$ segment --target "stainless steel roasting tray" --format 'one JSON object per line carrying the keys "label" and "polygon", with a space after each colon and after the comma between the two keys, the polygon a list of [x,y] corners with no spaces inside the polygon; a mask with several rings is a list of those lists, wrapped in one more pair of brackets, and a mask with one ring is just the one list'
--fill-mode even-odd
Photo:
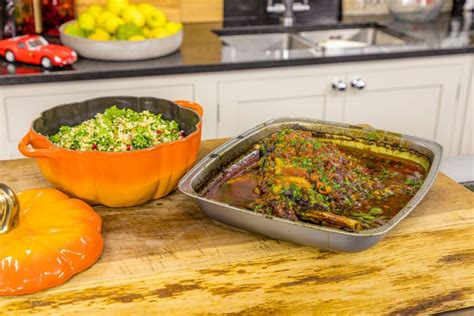
{"label": "stainless steel roasting tray", "polygon": [[[266,122],[228,141],[208,155],[183,177],[179,184],[179,189],[185,194],[193,198],[205,214],[216,221],[273,238],[338,252],[357,252],[370,248],[383,238],[386,234],[409,214],[424,197],[434,182],[439,169],[442,152],[442,147],[437,143],[424,139],[380,130],[337,123],[299,118],[281,118]],[[259,214],[254,212],[209,199],[203,196],[206,187],[227,165],[246,152],[256,143],[274,132],[285,128],[302,129],[314,131],[317,135],[337,143],[413,160],[423,165],[427,171],[426,179],[414,197],[400,210],[398,214],[384,225],[374,229],[363,230],[359,232],[348,232],[338,229],[301,222],[295,222],[272,216]]]}

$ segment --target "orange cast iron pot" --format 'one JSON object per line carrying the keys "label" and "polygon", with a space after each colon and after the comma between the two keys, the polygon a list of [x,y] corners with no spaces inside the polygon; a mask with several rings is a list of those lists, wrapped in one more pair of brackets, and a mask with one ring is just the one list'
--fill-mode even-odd
{"label": "orange cast iron pot", "polygon": [[[28,133],[19,143],[19,150],[25,156],[35,158],[44,177],[57,188],[69,194],[82,199],[91,204],[101,204],[111,207],[124,207],[138,205],[165,196],[175,188],[180,178],[188,171],[195,161],[200,145],[203,108],[196,103],[187,101],[171,101],[148,97],[144,98],[128,97],[106,97],[56,107],[41,113],[40,117],[34,121]],[[131,108],[140,112],[146,110],[157,114],[161,113],[165,119],[174,119],[185,132],[185,137],[179,140],[140,150],[121,152],[79,151],[62,148],[55,145],[45,135],[51,135],[57,132],[62,125],[73,126],[93,117],[96,113],[102,113],[109,107],[114,105],[120,108]]]}

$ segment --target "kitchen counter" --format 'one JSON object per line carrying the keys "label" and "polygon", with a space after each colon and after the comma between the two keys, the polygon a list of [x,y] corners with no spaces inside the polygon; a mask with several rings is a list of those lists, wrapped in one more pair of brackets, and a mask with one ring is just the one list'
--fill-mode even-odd
{"label": "kitchen counter", "polygon": [[[0,297],[1,312],[23,315],[32,313],[55,314],[97,314],[170,313],[179,314],[202,313],[286,314],[297,313],[340,314],[428,314],[474,307],[474,247],[472,241],[474,237],[474,194],[440,173],[432,188],[419,206],[378,244],[365,252],[349,254],[334,253],[271,239],[216,223],[205,217],[192,200],[178,192],[138,207],[118,209],[94,207],[102,217],[105,249],[98,263],[61,286],[36,294],[14,297]],[[0,161],[1,180],[17,191],[30,188],[49,186],[39,172],[33,160]],[[200,157],[220,144],[222,140],[203,142]]]}
{"label": "kitchen counter", "polygon": [[364,17],[346,18],[342,23],[364,23],[368,21],[380,23],[387,26],[396,31],[408,34],[420,41],[416,44],[404,45],[389,47],[371,47],[347,50],[343,52],[330,53],[326,52],[317,52],[309,56],[305,55],[284,56],[284,54],[246,53],[233,51],[227,46],[223,46],[212,30],[222,28],[222,23],[189,24],[184,26],[184,41],[180,51],[162,58],[143,61],[129,62],[107,62],[91,60],[80,58],[78,62],[71,66],[65,68],[48,71],[36,66],[31,66],[20,64],[9,64],[4,61],[0,62],[0,85],[8,85],[98,79],[151,76],[236,70],[308,65],[345,62],[428,56],[474,53],[474,33],[469,30],[462,31],[464,21],[452,19],[448,16],[442,16],[433,23],[421,25],[401,23],[384,16]]}

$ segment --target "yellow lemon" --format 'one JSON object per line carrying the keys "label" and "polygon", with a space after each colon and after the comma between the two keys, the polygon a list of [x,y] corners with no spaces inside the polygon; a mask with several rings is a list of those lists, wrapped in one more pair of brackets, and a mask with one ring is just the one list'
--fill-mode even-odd
{"label": "yellow lemon", "polygon": [[108,0],[107,3],[107,9],[112,12],[116,14],[116,15],[120,15],[124,9],[128,7],[129,5],[128,0]]}
{"label": "yellow lemon", "polygon": [[138,5],[134,4],[129,4],[127,8],[126,9],[138,10]]}
{"label": "yellow lemon", "polygon": [[139,41],[146,40],[146,37],[141,35],[136,35],[135,36],[131,36],[131,37],[127,39],[130,41]]}
{"label": "yellow lemon", "polygon": [[151,30],[149,28],[145,27],[142,30],[144,36],[148,38],[152,37],[151,36]]}
{"label": "yellow lemon", "polygon": [[145,23],[145,19],[144,17],[138,9],[133,7],[127,7],[122,13],[122,17],[125,22],[130,22],[140,27],[143,27]]}
{"label": "yellow lemon", "polygon": [[137,5],[139,6],[138,7],[139,11],[143,14],[145,18],[147,18],[149,14],[157,10],[154,6],[148,3],[141,3]]}
{"label": "yellow lemon", "polygon": [[100,41],[106,41],[110,40],[110,34],[104,30],[99,28],[96,28],[94,31],[88,38],[93,40]]}
{"label": "yellow lemon", "polygon": [[102,28],[103,28],[107,21],[116,19],[118,18],[116,14],[112,12],[107,10],[100,13],[97,18],[97,25]]}
{"label": "yellow lemon", "polygon": [[151,33],[154,39],[155,38],[161,38],[166,37],[170,35],[168,31],[164,28],[156,28],[152,30]]}
{"label": "yellow lemon", "polygon": [[88,7],[86,11],[87,12],[91,14],[96,18],[98,17],[103,10],[103,8],[99,5],[92,5]]}
{"label": "yellow lemon", "polygon": [[114,34],[119,25],[123,24],[123,20],[117,17],[109,19],[108,19],[102,24],[98,25],[100,26],[109,33]]}
{"label": "yellow lemon", "polygon": [[95,19],[93,15],[87,12],[83,12],[85,13],[80,14],[78,19],[78,23],[81,29],[85,30],[86,31],[91,31],[95,28],[96,24]]}
{"label": "yellow lemon", "polygon": [[174,34],[180,31],[182,28],[183,27],[181,23],[177,22],[168,22],[165,27],[167,31],[171,34]]}
{"label": "yellow lemon", "polygon": [[163,11],[156,9],[148,14],[147,19],[146,17],[146,22],[149,28],[153,29],[161,27],[164,27],[167,21],[166,15],[165,15]]}

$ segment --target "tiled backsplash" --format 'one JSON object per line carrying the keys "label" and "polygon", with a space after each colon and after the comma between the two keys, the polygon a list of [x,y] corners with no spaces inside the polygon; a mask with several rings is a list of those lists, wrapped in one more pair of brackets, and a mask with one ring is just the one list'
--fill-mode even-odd
{"label": "tiled backsplash", "polygon": [[[343,0],[343,15],[360,15],[383,14],[388,14],[388,9],[386,4],[386,0]],[[446,12],[450,11],[452,7],[452,1],[448,0],[445,4],[443,11]]]}

